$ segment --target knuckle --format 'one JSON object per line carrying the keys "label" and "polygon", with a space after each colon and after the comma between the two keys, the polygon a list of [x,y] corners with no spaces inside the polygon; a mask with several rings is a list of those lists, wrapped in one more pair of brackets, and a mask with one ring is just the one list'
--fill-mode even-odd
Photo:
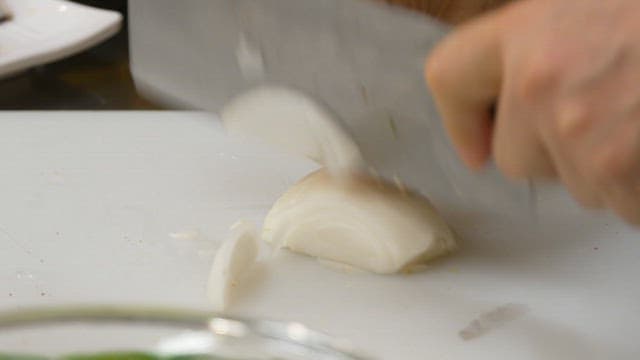
{"label": "knuckle", "polygon": [[584,133],[585,130],[592,121],[593,119],[593,112],[589,103],[584,101],[576,100],[572,100],[568,101],[563,101],[558,105],[554,119],[553,131],[559,139],[567,140],[571,140]]}
{"label": "knuckle", "polygon": [[555,56],[543,54],[532,60],[523,73],[520,83],[519,90],[519,94],[524,101],[529,101],[536,100],[551,90],[559,80],[562,73],[562,64],[555,60]]}

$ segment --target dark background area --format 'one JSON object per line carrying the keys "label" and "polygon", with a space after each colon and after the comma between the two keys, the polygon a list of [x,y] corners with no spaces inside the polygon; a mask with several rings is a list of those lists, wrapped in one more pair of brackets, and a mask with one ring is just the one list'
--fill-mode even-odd
{"label": "dark background area", "polygon": [[107,9],[116,10],[123,15],[122,29],[115,36],[88,50],[68,58],[34,68],[7,78],[0,79],[0,110],[97,110],[158,109],[158,107],[137,94],[129,70],[127,0],[78,0],[74,2]]}

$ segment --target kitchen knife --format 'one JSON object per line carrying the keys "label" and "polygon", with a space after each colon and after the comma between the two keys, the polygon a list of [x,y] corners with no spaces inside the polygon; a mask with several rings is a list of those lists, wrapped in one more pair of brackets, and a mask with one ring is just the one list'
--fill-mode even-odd
{"label": "kitchen knife", "polygon": [[478,175],[466,169],[457,157],[446,137],[433,102],[423,79],[423,63],[429,51],[448,31],[447,26],[427,16],[382,3],[362,0],[328,0],[324,1],[268,0],[266,1],[238,1],[234,9],[238,25],[236,54],[238,67],[248,87],[264,83],[288,86],[303,92],[325,105],[336,114],[340,123],[356,142],[368,166],[381,176],[389,180],[401,182],[434,198],[453,192],[462,201],[484,202],[488,206],[516,205],[521,208],[531,208],[531,193],[526,184],[516,185],[508,183],[492,168]]}

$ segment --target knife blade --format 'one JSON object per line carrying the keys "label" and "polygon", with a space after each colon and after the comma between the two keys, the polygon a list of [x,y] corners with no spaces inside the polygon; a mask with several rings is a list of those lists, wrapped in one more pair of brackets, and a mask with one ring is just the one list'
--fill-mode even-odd
{"label": "knife blade", "polygon": [[449,28],[433,18],[378,2],[355,0],[327,0],[319,2],[292,0],[235,1],[234,9],[237,20],[238,66],[244,82],[242,88],[247,89],[262,84],[277,84],[293,88],[309,95],[315,100],[324,104],[336,114],[341,126],[352,136],[368,166],[389,181],[401,181],[405,185],[426,194],[436,201],[451,200],[451,193],[464,202],[481,203],[485,206],[511,206],[528,209],[531,203],[530,185],[509,183],[492,167],[479,174],[470,171],[460,162],[447,138],[429,91],[423,79],[423,63],[430,50],[447,34]]}

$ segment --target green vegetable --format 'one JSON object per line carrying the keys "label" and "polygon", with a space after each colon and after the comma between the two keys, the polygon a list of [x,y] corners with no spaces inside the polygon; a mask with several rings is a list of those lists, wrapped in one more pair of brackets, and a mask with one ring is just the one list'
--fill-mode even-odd
{"label": "green vegetable", "polygon": [[0,360],[47,360],[47,358],[45,357],[40,356],[36,355],[23,354],[17,355],[19,354],[8,354],[0,353]]}

